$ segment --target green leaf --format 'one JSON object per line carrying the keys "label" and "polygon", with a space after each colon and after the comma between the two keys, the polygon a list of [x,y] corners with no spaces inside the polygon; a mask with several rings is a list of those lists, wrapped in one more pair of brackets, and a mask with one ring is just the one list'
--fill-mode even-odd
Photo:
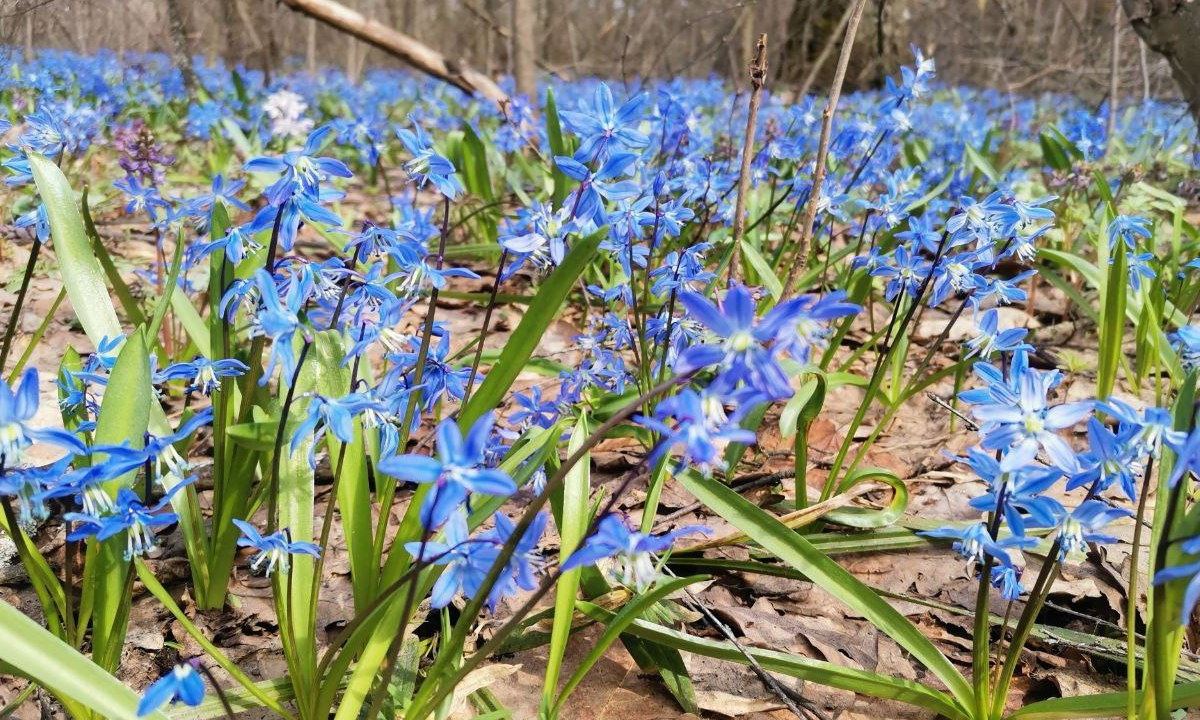
{"label": "green leaf", "polygon": [[146,336],[150,341],[157,342],[162,323],[165,317],[167,309],[171,306],[173,298],[177,295],[177,283],[182,264],[184,244],[181,232],[178,236],[167,279],[164,286],[163,294],[157,302]]}
{"label": "green leaf", "polygon": [[146,320],[143,311],[114,264],[97,231],[90,213],[88,201],[88,189],[85,185],[81,200],[82,217],[86,233],[91,241],[93,250],[107,277],[109,284],[122,306],[130,322],[135,326],[144,324]]}
{"label": "green leaf", "polygon": [[748,264],[752,266],[762,283],[776,300],[782,300],[783,287],[782,283],[775,274],[767,260],[749,243],[742,243],[741,251]]}
{"label": "green leaf", "polygon": [[1001,175],[991,162],[981,154],[979,150],[970,145],[964,145],[964,151],[965,157],[970,163],[973,166],[993,183],[999,183],[1001,179]]}
{"label": "green leaf", "polygon": [[[91,595],[93,611],[93,656],[103,668],[116,670],[127,629],[127,618],[131,599],[129,593],[129,564],[124,555],[126,532],[104,541],[89,540],[84,578],[84,593]],[[130,336],[119,352],[103,397],[95,434],[96,445],[119,445],[125,443],[134,449],[143,448],[149,423],[152,391],[148,349],[142,330],[137,330]],[[129,486],[138,475],[136,469],[105,483],[105,492],[115,498],[119,489]]]}
{"label": "green leaf", "polygon": [[485,146],[470,124],[464,124],[463,152],[465,163],[464,173],[468,181],[468,190],[473,194],[483,198],[490,202],[494,200],[494,195],[487,162],[487,154]]}
{"label": "green leaf", "polygon": [[576,241],[561,263],[542,284],[528,310],[508,340],[499,358],[461,412],[458,423],[464,434],[479,417],[498,406],[560,310],[580,274],[592,262],[596,250],[607,229],[601,230]]}
{"label": "green leaf", "polygon": [[62,171],[52,162],[39,154],[30,152],[28,158],[34,179],[46,209],[61,277],[69,299],[89,339],[98,347],[103,338],[116,338],[122,334],[121,326],[108,293],[104,273],[88,239],[72,189]]}
{"label": "green leaf", "polygon": [[761,546],[809,577],[818,585],[861,614],[876,627],[894,640],[937,676],[950,690],[962,707],[971,707],[972,690],[961,673],[907,618],[842,567],[818,550],[802,536],[792,531],[774,517],[722,484],[690,473],[681,473],[676,477],[696,498],[746,534]]}
{"label": "green leaf", "polygon": [[[605,630],[595,642],[585,658],[579,663],[554,702],[551,717],[557,717],[562,705],[583,679],[586,674],[601,658],[606,651],[634,621],[638,619],[657,602],[690,585],[708,579],[707,575],[697,575],[683,578],[677,578],[658,584],[650,590],[633,598],[622,607],[620,611],[607,621]],[[568,615],[567,628],[572,615]],[[555,620],[559,616],[556,611]]]}
{"label": "green leaf", "polygon": [[857,468],[845,476],[838,485],[837,494],[846,493],[856,485],[866,482],[877,482],[889,486],[892,491],[892,498],[886,507],[879,509],[854,507],[842,508],[831,511],[826,517],[830,521],[844,526],[867,529],[882,528],[892,525],[903,515],[907,507],[909,496],[907,485],[896,474],[881,468]]}
{"label": "green leaf", "polygon": [[1104,288],[1103,298],[1100,310],[1099,350],[1096,397],[1105,398],[1110,396],[1115,385],[1117,372],[1124,352],[1123,345],[1125,326],[1128,283],[1126,275],[1126,257],[1123,245],[1118,244],[1117,251],[1112,259]]}
{"label": "green leaf", "polygon": [[1071,162],[1064,147],[1052,133],[1042,132],[1039,136],[1039,142],[1042,150],[1043,162],[1048,166],[1057,171],[1066,171],[1070,169]]}
{"label": "green leaf", "polygon": [[[590,454],[586,454],[566,475],[556,515],[560,538],[560,565],[582,542],[590,522],[589,499],[591,489],[590,476]],[[557,582],[553,620],[543,690],[543,707],[550,707],[553,703],[570,634],[582,569],[577,568],[563,573]],[[567,448],[567,457],[571,456],[582,447],[589,434],[587,417],[584,413],[573,429]]]}
{"label": "green leaf", "polygon": [[[812,659],[798,655],[746,646],[745,651],[766,670],[832,687],[848,690],[872,697],[895,700],[926,709],[955,720],[968,720],[968,715],[950,696],[915,682]],[[743,664],[749,663],[740,650],[730,643],[702,638],[643,620],[634,620],[626,629],[626,633],[670,648]],[[616,614],[582,600],[578,607],[583,613],[599,621],[608,621]]]}
{"label": "green leaf", "polygon": [[[134,720],[140,699],[133,691],[86,657],[39,625],[7,602],[0,601],[0,660],[61,698],[67,698],[111,720]],[[149,716],[161,719],[165,717],[160,711]]]}
{"label": "green leaf", "polygon": [[[1055,720],[1104,718],[1109,717],[1126,717],[1128,698],[1128,692],[1116,692],[1070,697],[1054,698],[1031,703],[1006,716],[1010,720]],[[1193,708],[1200,705],[1200,681],[1174,685],[1170,708]],[[1139,698],[1143,693],[1137,692]]]}
{"label": "green leaf", "polygon": [[[547,136],[552,155],[559,156],[567,154],[553,88],[547,88],[546,99],[544,110]],[[553,198],[555,207],[561,205],[568,192],[568,177],[551,161],[552,165],[551,170],[553,181]]]}

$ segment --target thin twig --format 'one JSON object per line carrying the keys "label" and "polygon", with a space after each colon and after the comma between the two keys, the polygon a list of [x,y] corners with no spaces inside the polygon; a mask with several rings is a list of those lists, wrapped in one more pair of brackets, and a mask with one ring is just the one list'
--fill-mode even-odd
{"label": "thin twig", "polygon": [[[737,639],[732,630],[709,610],[706,605],[688,590],[684,588],[683,593],[686,597],[690,606],[704,616],[705,620],[736,648],[763,683],[796,718],[805,718],[805,712],[821,720],[828,720],[828,716],[821,712],[813,702],[803,697],[797,692],[780,684],[776,678],[765,670]],[[663,573],[672,577],[679,577],[665,565],[662,568]]]}
{"label": "thin twig", "polygon": [[807,258],[812,239],[813,227],[820,198],[820,194],[825,175],[832,124],[832,120],[840,95],[858,27],[867,0],[858,0],[847,27],[829,96],[822,115],[822,124],[812,184],[807,203],[796,253],[783,288],[782,296],[786,297],[792,293],[795,283],[807,264]]}
{"label": "thin twig", "polygon": [[762,89],[765,83],[767,68],[767,34],[762,33],[757,41],[755,58],[749,67],[749,76],[752,87],[748,110],[747,123],[742,151],[732,239],[733,247],[731,251],[728,273],[729,285],[736,281],[745,223],[745,207],[746,197],[749,191],[750,169],[752,161],[758,110],[761,102]]}

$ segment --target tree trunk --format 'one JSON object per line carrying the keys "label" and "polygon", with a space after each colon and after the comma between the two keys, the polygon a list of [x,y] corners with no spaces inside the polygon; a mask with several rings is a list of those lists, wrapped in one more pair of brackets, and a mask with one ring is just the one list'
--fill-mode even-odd
{"label": "tree trunk", "polygon": [[534,99],[537,95],[536,48],[535,28],[536,22],[535,8],[533,0],[512,0],[512,38],[514,74],[518,93]]}
{"label": "tree trunk", "polygon": [[1186,0],[1121,0],[1124,10],[1136,32],[1149,47],[1163,56],[1169,63],[1173,77],[1187,103],[1194,118],[1200,123],[1200,43],[1196,42],[1200,35],[1200,4]]}
{"label": "tree trunk", "polygon": [[166,0],[166,6],[169,30],[172,40],[173,60],[182,74],[185,89],[189,95],[193,94],[197,84],[197,80],[192,60],[192,56],[185,16],[178,0]]}

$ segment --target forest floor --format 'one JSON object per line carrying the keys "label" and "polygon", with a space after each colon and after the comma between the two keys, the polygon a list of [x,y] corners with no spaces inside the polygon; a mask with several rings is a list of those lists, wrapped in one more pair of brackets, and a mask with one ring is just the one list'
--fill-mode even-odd
{"label": "forest floor", "polygon": [[[1044,629],[1029,642],[1008,702],[1014,706],[1047,697],[1069,696],[1123,688],[1126,602],[1133,523],[1125,520],[1113,529],[1121,540],[1067,566],[1052,590],[1041,619]],[[772,649],[933,684],[938,682],[873,626],[814,583],[737,573],[718,574],[692,591],[745,646]],[[902,524],[921,529],[941,521],[977,519],[967,500],[981,492],[981,481],[943,453],[963,454],[975,436],[942,405],[926,395],[906,405],[863,462],[890,470],[907,483],[911,499]],[[881,591],[955,662],[969,674],[975,584],[970,569],[945,545],[929,545],[914,549],[837,555],[836,560],[861,580]],[[252,678],[286,676],[268,579],[252,576],[242,560],[231,583],[232,607],[220,613],[198,613],[188,595],[188,564],[179,534],[167,529],[149,564],[205,633]],[[608,652],[567,703],[563,717],[572,720],[661,720],[686,717],[655,675],[644,675],[619,643]],[[761,720],[792,716],[748,667],[684,653],[699,705],[708,716]],[[170,666],[173,646],[185,657],[204,654],[166,610],[138,584],[120,676],[139,690]],[[1034,344],[1074,358],[1083,367],[1096,355],[1095,330],[1076,322],[1065,298],[1046,286],[1037,290],[1035,312],[1007,308],[1001,324],[1029,326]],[[486,686],[517,719],[536,718],[546,658],[544,646],[498,657],[470,677],[472,689]],[[30,362],[42,372],[42,399],[36,424],[59,424],[53,383],[62,349],[68,345],[83,353],[93,350],[64,301]],[[829,462],[862,398],[861,389],[845,386],[830,394],[810,433],[809,487],[818,493]],[[902,704],[883,702],[780,676],[779,680],[836,718],[924,718],[933,716]],[[335,522],[318,611],[319,640],[326,641],[349,621],[352,606],[345,548]],[[738,478],[790,470],[793,464],[791,441],[780,436],[777,417],[767,416],[758,446],[748,453]],[[660,529],[695,523],[707,525],[718,538],[734,529],[697,506],[688,491],[671,480],[663,491],[657,522]],[[629,440],[608,440],[593,452],[592,486],[613,489],[640,464],[641,449]],[[27,337],[50,311],[60,288],[51,250],[44,250],[18,328]],[[130,274],[154,260],[151,239],[128,234],[118,218],[100,218],[101,232],[123,271]],[[10,313],[30,245],[26,236],[13,234],[0,241],[0,317]],[[0,597],[37,618],[41,609],[18,564],[0,557]],[[454,337],[472,338],[481,324],[482,308],[471,302],[439,301],[437,318],[450,324]],[[550,328],[537,352],[573,365],[572,339],[578,332],[569,313]],[[784,479],[781,486],[754,487],[744,495],[768,509],[793,496],[793,479]],[[35,539],[52,562],[62,564],[63,528],[53,521],[40,529]],[[1058,390],[1060,400],[1092,397],[1095,379],[1084,372],[1071,374]],[[521,306],[509,305],[498,310],[490,346],[498,347],[520,318]],[[915,343],[933,343],[949,316],[931,309],[915,332]],[[568,670],[588,651],[599,632],[591,626],[573,636],[567,655]],[[641,517],[646,478],[638,478],[619,506],[634,518]],[[12,717],[22,719],[55,715],[49,698],[25,703]],[[870,323],[886,324],[882,306],[863,313],[848,341],[867,336]],[[458,280],[453,289],[479,291],[489,288],[495,268],[474,266],[482,281]],[[322,459],[317,472],[317,508],[330,490],[328,460]],[[685,619],[694,634],[722,637],[699,613]],[[0,707],[15,696],[25,681],[0,677]],[[474,637],[485,638],[506,616],[506,606],[481,622]],[[712,558],[746,559],[750,551],[736,545],[706,552]],[[526,372],[517,387],[543,383],[552,390],[555,380]],[[1187,653],[1181,673],[1200,678],[1200,661]],[[865,504],[884,505],[890,491],[878,490],[857,499]],[[928,389],[947,401],[955,390],[949,379]],[[548,531],[543,552],[556,557],[556,536]],[[403,493],[390,512],[397,523],[408,497]],[[879,417],[874,412],[854,440],[863,440]],[[201,455],[201,504],[210,501]],[[510,502],[510,513],[529,501],[525,490]],[[1009,609],[997,599],[990,612],[1002,617]],[[474,717],[464,702],[452,717]]]}

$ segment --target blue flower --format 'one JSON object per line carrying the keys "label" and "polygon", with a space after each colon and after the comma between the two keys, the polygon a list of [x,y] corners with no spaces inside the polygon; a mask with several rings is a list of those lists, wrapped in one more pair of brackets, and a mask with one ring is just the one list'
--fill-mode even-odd
{"label": "blue flower", "polygon": [[259,269],[253,277],[261,303],[252,320],[251,335],[268,337],[272,342],[269,360],[260,382],[263,386],[270,380],[277,366],[281,368],[284,380],[288,382],[295,371],[296,360],[292,340],[298,332],[307,337],[298,315],[305,303],[308,288],[301,282],[291,284],[283,301],[281,301],[274,281],[267,271]]}
{"label": "blue flower", "polygon": [[444,567],[431,591],[430,602],[434,609],[445,607],[460,593],[471,599],[479,592],[491,566],[499,556],[500,548],[491,538],[481,536],[473,539],[469,537],[466,515],[460,508],[450,514],[443,528],[441,541],[433,540],[405,543],[405,549],[418,561]]}
{"label": "blue flower", "polygon": [[98,541],[102,541],[126,531],[126,549],[123,555],[127,561],[136,555],[144,555],[157,544],[153,528],[171,525],[178,522],[178,516],[173,513],[160,513],[170,502],[174,495],[189,483],[184,482],[175,486],[152,507],[147,507],[138,495],[128,488],[120,488],[111,514],[98,516],[81,513],[66,513],[63,518],[81,523],[79,527],[67,537],[70,541],[93,535]]}
{"label": "blue flower", "polygon": [[1200,366],[1200,327],[1193,325],[1185,325],[1168,335],[1168,339],[1179,356],[1181,364],[1185,370],[1193,370]]}
{"label": "blue flower", "polygon": [[[1158,586],[1178,580],[1190,578],[1186,586],[1182,601],[1181,609],[1180,624],[1186,626],[1194,608],[1200,600],[1200,558],[1193,562],[1161,569],[1155,574],[1153,584]],[[1180,546],[1182,551],[1190,555],[1200,555],[1200,536],[1183,541]]]}
{"label": "blue flower", "polygon": [[302,554],[317,558],[321,553],[321,548],[313,543],[301,541],[292,541],[286,528],[279,530],[266,536],[261,535],[254,526],[243,520],[233,518],[232,522],[244,533],[237,541],[238,547],[253,548],[259,551],[251,561],[250,566],[256,573],[265,561],[266,565],[265,574],[270,575],[277,569],[282,573],[287,574],[290,568],[290,555]]}
{"label": "blue flower", "polygon": [[1137,494],[1135,479],[1142,471],[1139,463],[1140,449],[1134,442],[1134,434],[1129,431],[1123,431],[1119,437],[1095,417],[1090,417],[1087,427],[1090,449],[1079,457],[1083,469],[1068,480],[1066,488],[1071,490],[1084,486],[1094,486],[1093,495],[1103,493],[1116,482],[1128,499],[1135,502]]}
{"label": "blue flower", "polygon": [[588,537],[580,548],[575,551],[562,563],[561,568],[563,572],[581,567],[594,565],[601,560],[611,558],[617,560],[611,576],[630,588],[643,590],[653,583],[658,576],[656,559],[653,555],[669,550],[679,537],[696,533],[709,534],[709,529],[702,526],[687,526],[656,536],[632,530],[621,517],[615,514],[609,514],[600,519],[595,533]]}
{"label": "blue flower", "polygon": [[[319,395],[313,395],[307,405],[305,418],[293,431],[290,448],[294,453],[302,442],[309,439],[323,428],[329,430],[333,436],[343,443],[350,443],[354,441],[354,431],[353,420],[355,416],[370,410],[382,413],[385,409],[383,404],[362,393],[352,393],[340,398],[329,398]],[[315,450],[317,442],[310,443],[308,458],[310,466],[316,468]]]}
{"label": "blue flower", "polygon": [[204,699],[205,689],[202,677],[191,663],[176,664],[173,670],[156,681],[148,688],[138,704],[137,717],[144,717],[151,714],[166,704],[180,702],[193,707],[200,705]]}
{"label": "blue flower", "polygon": [[785,301],[772,310],[763,321],[765,329],[775,335],[778,348],[787,351],[797,362],[808,364],[813,350],[823,350],[827,344],[827,339],[833,332],[830,322],[839,318],[855,315],[862,310],[862,306],[847,301],[846,291],[837,290],[824,295],[810,294]]}
{"label": "blue flower", "polygon": [[1128,250],[1132,251],[1136,250],[1138,238],[1150,238],[1152,234],[1150,221],[1142,216],[1117,215],[1109,224],[1106,230],[1110,252],[1114,248],[1118,240],[1123,241]]}
{"label": "blue flower", "polygon": [[[543,568],[544,561],[537,547],[550,517],[545,513],[539,513],[534,518],[524,533],[516,542],[513,553],[506,564],[506,568],[489,593],[489,607],[494,610],[499,601],[505,597],[516,595],[519,589],[529,591],[536,589],[538,585],[536,574]],[[507,543],[515,529],[515,523],[502,513],[495,513],[494,518],[494,527],[479,536],[483,539],[491,540],[499,547]]]}
{"label": "blue flower", "polygon": [[278,173],[282,176],[263,192],[272,206],[279,206],[298,193],[315,195],[319,192],[320,184],[330,176],[349,178],[354,175],[344,163],[333,158],[316,156],[333,130],[333,126],[325,125],[312,131],[302,149],[287,152],[283,157],[258,156],[247,161],[243,168],[248,172]]}
{"label": "blue flower", "polygon": [[641,190],[633,180],[616,180],[628,174],[637,157],[631,153],[618,153],[610,156],[595,173],[586,165],[571,157],[555,156],[554,161],[559,170],[581,184],[571,194],[566,201],[572,208],[571,217],[594,221],[598,224],[605,223],[604,201],[635,198]]}
{"label": "blue flower", "polygon": [[1047,403],[1047,393],[1062,381],[1059,371],[1044,372],[1029,368],[1027,353],[1023,350],[1013,353],[1007,378],[995,366],[977,362],[974,367],[977,374],[987,383],[986,387],[959,393],[960,399],[975,406],[971,413],[981,422],[982,448],[989,450],[998,450],[1018,446],[1040,446],[1047,454],[1054,465],[1067,472],[1075,472],[1079,466],[1078,458],[1063,438],[1055,432],[1070,427],[1087,417],[1092,410],[1089,402],[1066,403],[1051,407]]}
{"label": "blue flower", "polygon": [[928,531],[920,531],[919,535],[934,538],[955,540],[952,547],[972,565],[982,565],[987,556],[998,561],[1003,565],[1011,565],[1010,549],[1036,546],[1036,539],[1015,535],[999,539],[992,538],[984,522],[978,522],[962,527],[943,527]]}
{"label": "blue flower", "polygon": [[660,402],[656,407],[653,418],[639,417],[638,422],[661,434],[663,438],[652,454],[652,461],[678,447],[684,448],[679,466],[695,466],[704,476],[710,476],[713,470],[724,467],[724,447],[731,442],[754,445],[757,437],[754,431],[737,427],[739,416],[762,402],[761,396],[755,396],[753,391],[739,393],[736,413],[728,413],[721,399],[706,390],[700,392],[686,387],[676,395]]}
{"label": "blue flower", "polygon": [[392,477],[412,482],[434,485],[422,504],[421,515],[425,527],[431,529],[442,525],[465,500],[469,492],[502,497],[510,496],[517,488],[510,476],[502,470],[485,467],[487,445],[494,423],[494,415],[489,413],[478,419],[464,438],[454,421],[445,419],[437,428],[438,458],[412,454],[394,455],[382,458],[376,466],[379,471]]}
{"label": "blue flower", "polygon": [[984,312],[978,319],[976,324],[979,334],[965,342],[968,349],[967,358],[978,355],[981,359],[987,359],[996,353],[1012,353],[1018,351],[1032,351],[1033,347],[1023,341],[1028,331],[1024,328],[1010,328],[1003,330],[998,330],[999,316],[997,309],[993,308]]}
{"label": "blue flower", "polygon": [[409,117],[413,127],[412,131],[396,128],[395,134],[412,157],[403,167],[421,188],[427,183],[432,183],[437,190],[448,199],[453,200],[463,191],[463,187],[455,175],[456,169],[452,162],[435,151],[431,142],[414,118]]}
{"label": "blue flower", "polygon": [[28,368],[23,373],[19,384],[14,391],[7,382],[0,381],[0,468],[17,466],[24,452],[34,441],[48,442],[76,453],[83,453],[85,449],[81,441],[71,433],[61,429],[29,427],[28,423],[34,418],[39,404],[37,368]]}
{"label": "blue flower", "polygon": [[230,227],[224,237],[194,246],[192,251],[197,259],[203,258],[217,250],[222,250],[229,261],[235,265],[239,264],[251,253],[261,249],[261,245],[253,238],[253,229],[250,225]]}
{"label": "blue flower", "polygon": [[1131,435],[1133,442],[1137,443],[1140,453],[1157,459],[1161,458],[1161,451],[1164,444],[1173,447],[1179,447],[1187,441],[1187,433],[1174,429],[1174,420],[1167,409],[1158,407],[1149,407],[1144,409],[1141,414],[1129,404],[1114,397],[1097,404],[1096,408],[1120,421],[1120,432],[1122,436]]}
{"label": "blue flower", "polygon": [[508,420],[512,425],[523,425],[527,423],[532,426],[544,428],[549,428],[557,421],[559,413],[557,403],[551,400],[543,401],[541,387],[534,385],[530,390],[529,394],[519,393],[514,394],[512,398],[518,409],[509,415]]}
{"label": "blue flower", "polygon": [[1065,512],[1058,500],[1043,495],[1062,475],[1061,470],[1031,465],[1036,450],[1027,446],[1007,452],[999,461],[991,454],[976,448],[969,448],[967,458],[956,458],[967,463],[988,486],[988,492],[969,501],[970,506],[984,512],[1000,511],[1009,527],[1015,535],[1024,536],[1027,524],[1037,527],[1054,527]]}
{"label": "blue flower", "polygon": [[650,97],[644,92],[627,99],[619,108],[614,108],[614,101],[611,91],[606,83],[601,82],[595,91],[591,108],[581,102],[581,111],[562,110],[559,114],[569,129],[581,137],[581,143],[574,156],[579,162],[590,162],[602,156],[606,151],[610,142],[614,140],[631,149],[639,149],[649,145],[649,137],[635,129],[642,116],[642,108]]}
{"label": "blue flower", "polygon": [[1060,561],[1065,560],[1070,554],[1085,551],[1087,542],[1106,543],[1114,543],[1118,541],[1116,537],[1102,532],[1103,528],[1115,520],[1134,516],[1133,512],[1127,509],[1113,507],[1102,501],[1088,498],[1063,519],[1060,531]]}
{"label": "blue flower", "polygon": [[160,372],[157,377],[161,381],[184,379],[190,382],[184,390],[189,393],[198,391],[201,395],[208,396],[219,387],[219,379],[225,377],[237,377],[248,371],[248,366],[236,359],[219,359],[214,361],[198,355],[193,361],[173,363]]}
{"label": "blue flower", "polygon": [[885,298],[890,302],[902,293],[915,297],[918,289],[925,279],[929,271],[929,263],[923,260],[918,253],[909,251],[905,246],[901,245],[896,247],[890,263],[882,263],[870,271],[870,275],[889,279],[885,288]]}
{"label": "blue flower", "polygon": [[793,392],[787,376],[779,366],[774,351],[764,345],[776,336],[783,324],[783,318],[794,312],[795,308],[787,305],[774,307],[761,321],[756,323],[756,303],[745,286],[738,285],[730,289],[719,306],[699,293],[686,291],[679,294],[679,299],[688,312],[715,335],[718,342],[694,345],[683,352],[673,368],[678,375],[685,375],[705,367],[719,365],[720,374],[714,384],[723,389],[732,390],[739,381],[762,393],[768,401],[790,397]]}
{"label": "blue flower", "polygon": [[1157,277],[1156,271],[1148,263],[1155,258],[1154,253],[1138,253],[1128,252],[1126,257],[1129,282],[1134,291],[1140,291],[1142,279],[1151,280]]}

